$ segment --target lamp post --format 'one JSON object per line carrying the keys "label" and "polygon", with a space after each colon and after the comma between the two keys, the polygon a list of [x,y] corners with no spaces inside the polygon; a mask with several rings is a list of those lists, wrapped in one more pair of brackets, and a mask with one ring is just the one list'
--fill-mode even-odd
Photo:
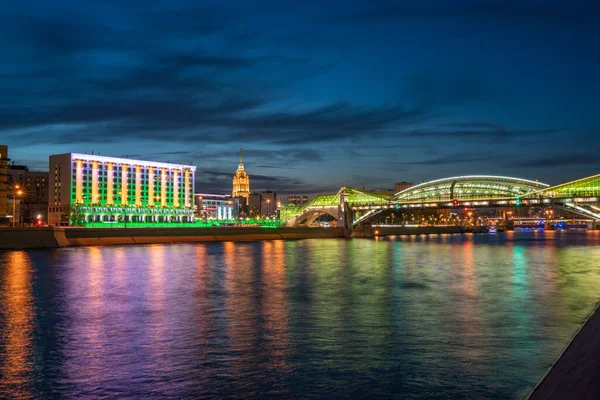
{"label": "lamp post", "polygon": [[270,216],[270,199],[268,199],[266,200],[267,204],[267,216]]}
{"label": "lamp post", "polygon": [[20,187],[21,186],[17,185],[13,189],[17,191],[15,192],[13,192],[13,206],[12,221],[12,225],[13,229],[15,227],[16,207],[16,202],[17,196],[21,196],[22,192],[20,189]]}

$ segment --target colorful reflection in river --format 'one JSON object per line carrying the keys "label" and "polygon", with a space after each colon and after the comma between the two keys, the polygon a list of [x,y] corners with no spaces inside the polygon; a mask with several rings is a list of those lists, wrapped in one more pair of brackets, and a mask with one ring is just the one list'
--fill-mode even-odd
{"label": "colorful reflection in river", "polygon": [[32,293],[33,270],[28,254],[22,251],[17,251],[7,254],[2,260],[2,269],[0,273],[0,344],[2,344],[0,359],[0,398],[19,398],[26,399],[33,398],[31,378],[34,374],[35,365],[34,361],[34,338],[35,320],[34,299]]}
{"label": "colorful reflection in river", "polygon": [[0,398],[89,397],[165,398],[234,397],[299,398],[358,397],[523,397],[542,375],[600,298],[600,235],[593,233],[530,232],[493,235],[450,235],[383,238],[376,240],[312,240],[62,249],[50,251],[0,253]]}

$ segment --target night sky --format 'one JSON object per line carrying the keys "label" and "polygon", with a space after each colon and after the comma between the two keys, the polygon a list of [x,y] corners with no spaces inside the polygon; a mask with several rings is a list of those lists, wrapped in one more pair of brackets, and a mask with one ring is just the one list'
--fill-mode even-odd
{"label": "night sky", "polygon": [[239,145],[244,145],[244,161],[251,178],[251,189],[307,193],[336,191],[341,185],[390,189],[397,180],[419,181],[463,174],[497,174],[535,179],[552,184],[600,173],[600,14],[592,2],[347,1],[304,1],[300,2],[214,1],[18,1],[4,0],[0,6],[0,143],[9,145],[12,160],[38,170],[47,170],[48,154],[82,152],[197,165],[197,188],[201,191],[229,191],[238,160]]}

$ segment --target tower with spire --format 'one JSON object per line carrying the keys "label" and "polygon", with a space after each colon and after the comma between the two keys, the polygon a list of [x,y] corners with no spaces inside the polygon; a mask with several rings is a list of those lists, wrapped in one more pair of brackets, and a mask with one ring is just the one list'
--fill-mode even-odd
{"label": "tower with spire", "polygon": [[243,155],[242,146],[240,146],[240,156],[239,161],[238,168],[233,178],[232,197],[244,197],[247,203],[250,192],[250,180],[248,175],[244,168],[243,161]]}

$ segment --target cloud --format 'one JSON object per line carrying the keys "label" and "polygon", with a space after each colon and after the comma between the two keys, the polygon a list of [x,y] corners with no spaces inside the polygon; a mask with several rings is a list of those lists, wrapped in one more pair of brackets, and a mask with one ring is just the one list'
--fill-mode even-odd
{"label": "cloud", "polygon": [[129,158],[136,159],[142,157],[142,155],[140,154],[121,154],[123,155],[119,155],[116,157],[123,158]]}
{"label": "cloud", "polygon": [[[312,65],[303,58],[293,55],[268,54],[252,55],[227,49],[211,50],[191,38],[209,36],[227,31],[231,19],[227,19],[219,29],[201,21],[220,21],[203,16],[195,23],[187,14],[182,21],[165,26],[163,20],[151,12],[144,12],[130,25],[105,25],[95,22],[87,24],[64,16],[48,17],[17,16],[13,22],[0,29],[0,33],[19,38],[18,48],[29,49],[14,60],[28,67],[12,71],[0,71],[5,77],[4,98],[0,98],[0,128],[16,143],[25,143],[34,131],[39,142],[68,144],[118,142],[137,140],[165,142],[182,141],[198,143],[241,142],[266,142],[282,145],[337,141],[385,133],[398,124],[408,125],[425,117],[427,110],[400,106],[377,106],[338,102],[317,106],[288,109],[279,106],[280,100],[268,86],[256,80],[254,70],[260,66],[262,73],[275,69],[284,69],[289,76],[299,67],[304,74],[307,68],[321,69],[323,65]],[[150,41],[157,33],[148,28],[157,26],[167,33],[158,46]],[[309,161],[319,160],[316,153],[304,152]],[[191,9],[190,15],[201,14],[197,9]],[[169,13],[186,14],[181,10]]]}
{"label": "cloud", "polygon": [[167,152],[157,152],[153,154],[160,155],[176,155],[191,154],[191,152],[189,151],[171,151]]}
{"label": "cloud", "polygon": [[[561,147],[567,164],[579,162],[580,148],[565,149],[562,138],[579,129],[595,133],[582,134],[580,143],[595,144],[596,115],[584,104],[593,104],[595,54],[594,37],[587,32],[597,14],[576,5],[531,5],[520,2],[485,3],[462,0],[451,6],[443,2],[367,2],[333,3],[329,12],[318,2],[264,4],[238,4],[234,7],[163,1],[112,5],[100,0],[88,0],[84,7],[72,0],[51,3],[33,0],[27,6],[9,1],[0,14],[0,44],[9,62],[0,65],[0,136],[20,159],[38,163],[45,153],[74,151],[135,152],[135,158],[166,160],[180,158],[198,165],[199,186],[229,191],[239,144],[244,144],[245,162],[256,173],[254,183],[280,190],[310,191],[306,187],[330,187],[321,181],[339,179],[336,169],[362,180],[377,175],[392,182],[400,172],[407,179],[418,169],[429,175],[426,166],[460,164],[456,169],[484,169],[490,161],[471,152],[477,143],[518,144],[506,152],[521,161],[530,150],[524,142],[541,143],[536,151]],[[566,34],[562,26],[581,19],[586,27],[581,35]],[[553,64],[556,54],[564,54],[563,62]],[[333,192],[342,182],[330,182]],[[594,61],[582,63],[582,56]]]}
{"label": "cloud", "polygon": [[[230,100],[211,106],[200,106],[184,99],[169,101],[138,99],[123,101],[117,104],[105,102],[67,105],[50,111],[42,111],[36,117],[24,112],[20,115],[6,113],[0,122],[0,127],[21,129],[12,135],[17,141],[19,134],[24,137],[32,132],[24,128],[39,129],[40,122],[50,129],[52,125],[72,125],[71,132],[41,136],[39,140],[57,143],[104,143],[107,139],[119,141],[138,139],[170,142],[176,140],[199,143],[217,143],[225,141],[242,143],[255,142],[268,142],[280,145],[305,144],[336,141],[379,134],[383,135],[399,123],[407,125],[419,121],[426,115],[426,111],[393,106],[371,107],[346,104],[334,104],[303,112],[291,111],[261,111],[259,101]],[[315,159],[315,153],[305,151],[305,155]]]}
{"label": "cloud", "polygon": [[453,164],[474,163],[489,160],[489,155],[480,153],[474,153],[472,154],[457,154],[439,157],[425,160],[405,161],[401,162],[397,162],[397,164],[404,165],[449,165]]}
{"label": "cloud", "polygon": [[598,155],[594,153],[579,153],[575,154],[563,153],[551,155],[527,159],[522,161],[518,161],[510,164],[507,166],[514,168],[534,167],[541,168],[563,168],[567,166],[577,166],[598,165]]}
{"label": "cloud", "polygon": [[387,177],[383,177],[374,175],[352,174],[351,186],[358,187],[365,187],[369,189],[374,189],[373,185],[382,184],[392,187],[393,183]]}
{"label": "cloud", "polygon": [[[314,193],[315,190],[333,191],[337,190],[330,187],[322,187],[310,185],[300,179],[278,176],[263,175],[250,173],[250,183],[252,191],[272,190],[283,193],[302,192]],[[227,193],[231,191],[232,185],[233,172],[214,170],[202,170],[197,173],[196,178],[196,185],[199,190],[212,191]]]}
{"label": "cloud", "polygon": [[411,3],[388,0],[383,2],[371,3],[367,6],[349,15],[343,15],[334,19],[341,22],[362,23],[395,23],[415,18],[453,18],[462,17],[472,19],[509,19],[520,18],[535,22],[546,21],[562,23],[568,22],[585,21],[590,22],[594,18],[590,15],[589,8],[584,5],[553,3],[533,4],[515,1],[492,3],[494,2],[458,1],[450,4],[443,2],[426,3],[420,2]]}
{"label": "cloud", "polygon": [[485,72],[473,66],[465,66],[459,71],[444,70],[436,73],[428,72],[421,72],[408,76],[407,97],[411,99],[414,104],[418,104],[422,107],[451,107],[460,104],[495,104],[502,103],[506,97],[504,91],[495,85]]}
{"label": "cloud", "polygon": [[457,139],[471,139],[475,141],[486,140],[493,140],[498,142],[530,137],[545,136],[547,137],[564,131],[564,129],[553,128],[545,129],[508,129],[499,124],[494,124],[483,122],[468,122],[466,123],[448,123],[440,124],[433,128],[429,129],[417,129],[404,132],[404,136],[419,138],[434,138]]}
{"label": "cloud", "polygon": [[[286,147],[270,150],[259,148],[249,148],[244,146],[243,154],[244,162],[247,168],[283,168],[288,169],[297,168],[301,165],[315,165],[323,160],[321,152],[313,149]],[[204,163],[225,162],[232,167],[231,174],[235,170],[238,161],[239,153],[235,145],[229,149],[221,151],[204,151],[190,152],[187,156],[200,160]]]}

